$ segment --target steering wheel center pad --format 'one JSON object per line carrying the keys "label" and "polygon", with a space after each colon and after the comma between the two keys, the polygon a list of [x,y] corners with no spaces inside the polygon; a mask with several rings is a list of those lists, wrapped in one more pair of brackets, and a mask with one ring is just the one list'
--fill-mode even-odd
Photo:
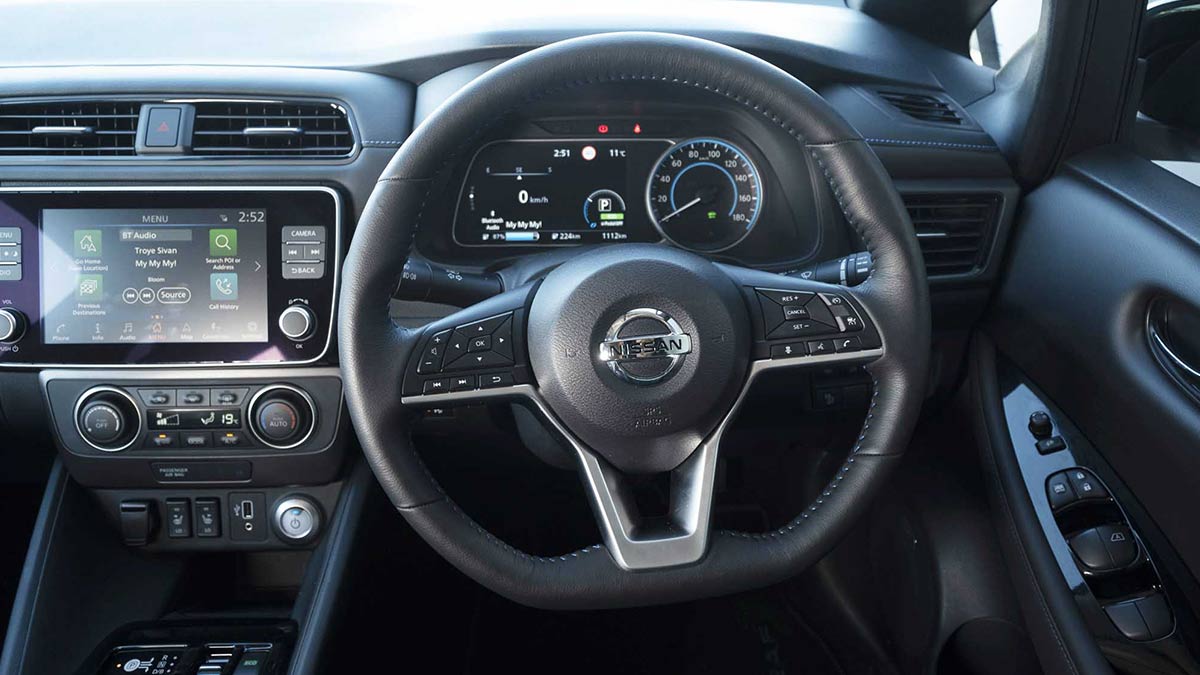
{"label": "steering wheel center pad", "polygon": [[[338,330],[341,362],[351,418],[364,452],[386,493],[416,531],[447,560],[487,587],[520,603],[547,608],[589,608],[633,606],[693,599],[768,585],[792,576],[820,558],[850,529],[893,469],[907,445],[924,397],[929,355],[929,299],[921,255],[910,221],[887,173],[862,138],[813,91],[787,73],[749,54],[705,40],[654,33],[622,33],[573,39],[540,48],[505,62],[474,80],[427,118],[396,153],[363,211],[344,267]],[[410,417],[401,400],[400,382],[421,332],[396,327],[388,314],[389,302],[439,174],[471,151],[494,121],[537,100],[597,84],[625,81],[658,82],[667,94],[672,87],[709,92],[715,100],[744,110],[795,138],[797,152],[808,153],[827,182],[845,218],[862,239],[875,262],[869,279],[849,292],[878,326],[885,347],[868,368],[876,383],[864,427],[843,466],[804,512],[776,530],[758,533],[713,531],[700,558],[693,564],[633,571],[621,568],[602,544],[554,557],[532,556],[491,535],[457,507],[427,472],[408,436]],[[551,382],[551,374],[574,366],[534,363],[535,375],[547,393],[561,386],[553,410],[565,418],[586,408],[566,390],[571,381]],[[598,299],[592,315],[562,329],[593,340],[579,349],[593,348],[607,308],[614,312],[627,308],[614,297],[610,306]],[[663,294],[652,301],[679,303],[682,322],[699,320],[681,296]],[[530,321],[530,333],[555,341],[546,316]],[[779,276],[748,270],[754,286],[769,286]],[[738,318],[722,300],[711,312],[730,324]],[[663,387],[688,385],[685,364]],[[738,381],[739,357],[733,357],[723,376]],[[723,297],[718,285],[701,285],[691,291]],[[572,420],[582,435],[595,420]],[[599,382],[600,372],[585,372],[579,381]],[[713,408],[729,393],[710,393]],[[696,410],[694,421],[701,429],[709,422]],[[730,350],[739,338],[731,330]]]}
{"label": "steering wheel center pad", "polygon": [[[550,272],[535,294],[529,316],[528,334],[530,359],[543,399],[577,438],[621,470],[634,473],[661,472],[675,468],[706,438],[727,413],[743,384],[749,359],[750,323],[742,296],[730,278],[705,258],[676,249],[648,244],[603,248],[584,253]],[[686,338],[688,353],[679,355],[677,368],[658,381],[641,383],[621,377],[595,354],[612,326],[635,309],[653,309],[676,321]],[[631,370],[644,366],[648,377],[664,372],[669,357],[653,356],[616,363],[616,369]],[[635,336],[665,333],[661,321],[630,319],[624,323]]]}

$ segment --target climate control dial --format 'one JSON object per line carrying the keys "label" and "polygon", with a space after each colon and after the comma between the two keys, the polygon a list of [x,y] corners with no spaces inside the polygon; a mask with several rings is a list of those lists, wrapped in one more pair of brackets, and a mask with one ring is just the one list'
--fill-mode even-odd
{"label": "climate control dial", "polygon": [[138,437],[141,426],[141,419],[137,405],[129,394],[116,388],[103,386],[91,389],[84,393],[77,402],[75,413],[76,428],[81,437],[92,447],[105,452],[117,452],[128,448]]}
{"label": "climate control dial", "polygon": [[258,392],[251,401],[249,419],[250,429],[260,442],[272,448],[287,449],[300,445],[312,434],[316,420],[316,409],[310,396],[304,391],[289,385],[279,384],[266,387]]}

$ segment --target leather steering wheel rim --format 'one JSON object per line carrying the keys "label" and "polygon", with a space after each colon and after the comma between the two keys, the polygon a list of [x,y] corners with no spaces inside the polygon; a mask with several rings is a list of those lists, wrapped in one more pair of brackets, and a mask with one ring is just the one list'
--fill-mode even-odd
{"label": "leather steering wheel rim", "polygon": [[[881,163],[860,136],[816,93],[784,71],[744,52],[705,40],[668,34],[618,33],[572,39],[539,48],[505,62],[471,82],[424,121],[397,152],[380,179],[360,218],[343,271],[338,328],[340,357],[350,415],[366,457],[390,500],[416,531],[448,561],[485,586],[522,604],[553,609],[605,608],[682,601],[770,585],[800,572],[830,550],[864,511],[907,447],[924,396],[929,354],[929,301],[922,257],[906,211]],[[847,458],[815,502],[785,526],[763,533],[712,531],[703,557],[690,565],[633,571],[618,566],[603,543],[554,558],[530,555],[493,536],[461,510],[427,471],[408,436],[411,416],[401,402],[400,385],[420,332],[397,327],[389,316],[389,303],[439,175],[473,146],[492,121],[533,101],[597,84],[635,81],[703,91],[784,130],[814,160],[846,219],[863,239],[874,261],[868,280],[853,289],[853,295],[880,327],[883,354],[867,366],[875,384],[864,426]]]}

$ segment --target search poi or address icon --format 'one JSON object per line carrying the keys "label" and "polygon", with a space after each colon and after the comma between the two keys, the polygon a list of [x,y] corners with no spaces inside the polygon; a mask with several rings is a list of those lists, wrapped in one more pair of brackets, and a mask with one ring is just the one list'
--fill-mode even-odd
{"label": "search poi or address icon", "polygon": [[228,236],[224,234],[219,234],[214,237],[214,243],[217,248],[228,250],[232,250],[230,244],[230,240]]}

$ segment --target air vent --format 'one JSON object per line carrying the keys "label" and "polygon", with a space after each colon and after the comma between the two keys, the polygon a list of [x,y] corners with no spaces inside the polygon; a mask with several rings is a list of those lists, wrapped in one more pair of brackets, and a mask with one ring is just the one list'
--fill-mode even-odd
{"label": "air vent", "polygon": [[122,156],[134,154],[140,102],[55,101],[47,102],[2,104],[0,108],[0,158],[19,156]]}
{"label": "air vent", "polygon": [[959,193],[955,194],[904,194],[902,197],[914,226],[923,254],[928,275],[932,277],[973,273],[983,266],[988,245],[998,217],[1001,200],[1000,195],[993,193]]}
{"label": "air vent", "polygon": [[903,113],[915,119],[926,122],[958,126],[963,125],[964,121],[955,108],[947,101],[931,95],[897,91],[881,91],[877,92],[879,96]]}
{"label": "air vent", "polygon": [[195,104],[196,109],[192,142],[192,154],[201,156],[302,158],[311,157],[343,157],[352,154],[355,144],[345,109],[332,103],[226,102],[201,102]]}

